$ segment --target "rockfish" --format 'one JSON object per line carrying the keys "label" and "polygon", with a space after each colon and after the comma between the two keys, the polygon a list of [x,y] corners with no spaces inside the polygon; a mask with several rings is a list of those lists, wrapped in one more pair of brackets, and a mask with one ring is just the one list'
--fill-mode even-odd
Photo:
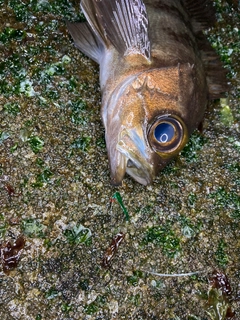
{"label": "rockfish", "polygon": [[226,90],[225,72],[216,54],[208,42],[202,31],[213,24],[215,15],[212,1],[202,0],[81,0],[81,8],[88,22],[66,24],[77,48],[100,65],[100,83],[102,94],[102,103],[101,114],[105,129],[105,136],[110,166],[112,184],[120,186],[126,172],[143,186],[151,183],[158,172],[174,157],[182,150],[194,129],[202,122],[209,99],[219,98]]}

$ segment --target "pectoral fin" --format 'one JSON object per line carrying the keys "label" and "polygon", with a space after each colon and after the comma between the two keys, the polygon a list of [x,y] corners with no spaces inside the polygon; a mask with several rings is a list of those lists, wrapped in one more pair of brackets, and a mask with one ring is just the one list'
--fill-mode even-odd
{"label": "pectoral fin", "polygon": [[102,42],[100,37],[99,37],[95,34],[90,26],[87,22],[81,23],[73,23],[67,22],[67,27],[72,37],[77,48],[93,60],[99,63],[102,54],[103,54],[104,50],[104,46]]}
{"label": "pectoral fin", "polygon": [[141,54],[149,60],[150,58],[150,44],[148,36],[148,20],[145,6],[142,0],[82,0],[81,7],[90,25],[94,31],[106,46],[113,45],[119,53],[124,55],[135,54]]}
{"label": "pectoral fin", "polygon": [[211,46],[206,37],[202,31],[214,25],[216,21],[215,13],[215,9],[212,1],[208,0],[183,0],[185,6],[189,14],[197,42],[201,55],[205,70],[207,82],[209,90],[209,98],[212,99],[221,98],[219,97],[225,96],[225,92],[229,89],[226,78],[227,70],[223,68],[222,64],[219,57]]}

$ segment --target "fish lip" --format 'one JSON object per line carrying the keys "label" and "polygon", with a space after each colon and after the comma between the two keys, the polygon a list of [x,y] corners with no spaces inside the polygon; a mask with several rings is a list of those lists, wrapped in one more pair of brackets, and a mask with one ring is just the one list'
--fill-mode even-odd
{"label": "fish lip", "polygon": [[[121,154],[122,159],[124,159],[124,164],[125,172],[122,171],[122,179],[126,173],[139,183],[144,185],[148,185],[152,183],[154,175],[154,169],[149,158],[149,155],[145,152],[138,152],[138,149],[134,149],[130,147],[134,142],[130,134],[125,134],[116,145],[116,149],[119,154]],[[128,166],[130,160],[133,166],[129,167]]]}
{"label": "fish lip", "polygon": [[[126,173],[131,176],[134,180],[141,184],[146,186],[152,183],[153,179],[146,169],[145,171],[142,167],[137,167],[136,165],[130,168],[126,166],[129,160],[134,164],[136,163],[135,158],[131,157],[125,155],[125,152],[120,152],[125,160],[126,165],[121,169],[123,170],[118,170],[114,172],[111,169],[111,185],[116,186],[122,186],[122,184],[124,177]],[[139,173],[140,171],[142,174],[141,176]]]}
{"label": "fish lip", "polygon": [[116,186],[121,186],[122,184],[122,182],[126,172],[127,163],[127,159],[125,158],[123,154],[122,154],[116,150],[115,151],[113,155],[113,158],[111,158],[111,154],[109,154],[109,158],[111,177],[111,185]]}
{"label": "fish lip", "polygon": [[[151,184],[153,179],[152,178],[149,172],[148,168],[147,168],[140,163],[133,154],[128,154],[128,156],[124,155],[127,159],[127,164],[130,160],[132,162],[134,166],[132,167],[126,167],[126,173],[128,174],[141,184],[146,185]],[[136,170],[136,174],[135,172]]]}
{"label": "fish lip", "polygon": [[135,180],[139,183],[145,186],[150,185],[148,184],[152,184],[153,178],[145,172],[145,175],[143,176],[138,175],[140,174],[134,174],[134,168],[132,169],[131,167],[131,170],[127,168],[126,171],[127,174],[129,175]]}

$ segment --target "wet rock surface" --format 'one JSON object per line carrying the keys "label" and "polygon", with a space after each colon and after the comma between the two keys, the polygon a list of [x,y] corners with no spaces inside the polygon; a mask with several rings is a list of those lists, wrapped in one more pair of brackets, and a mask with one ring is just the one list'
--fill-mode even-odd
{"label": "wet rock surface", "polygon": [[[196,131],[188,144],[178,157],[161,173],[152,186],[144,187],[127,177],[121,188],[111,187],[103,128],[100,118],[100,104],[101,96],[98,83],[98,66],[75,49],[66,29],[65,20],[79,21],[85,18],[79,13],[79,1],[30,1],[0,0],[0,206],[0,244],[16,242],[18,238],[24,238],[25,244],[15,267],[9,274],[4,273],[3,260],[0,275],[0,319],[151,319],[213,319],[209,310],[209,278],[216,269],[226,275],[231,286],[231,298],[221,300],[218,293],[215,303],[222,311],[221,319],[227,319],[224,313],[224,303],[230,304],[236,319],[240,319],[239,294],[240,273],[239,268],[240,241],[239,234],[240,206],[240,144],[239,109],[240,87],[239,78],[240,30],[239,7],[229,1],[216,1],[218,24],[214,30],[209,31],[209,37],[229,71],[229,81],[232,85],[228,100],[217,101],[209,106],[205,119],[202,133]],[[104,255],[112,240],[119,233],[126,235],[107,268],[101,267]],[[202,273],[188,277],[160,277],[144,271],[172,274],[197,271]]]}

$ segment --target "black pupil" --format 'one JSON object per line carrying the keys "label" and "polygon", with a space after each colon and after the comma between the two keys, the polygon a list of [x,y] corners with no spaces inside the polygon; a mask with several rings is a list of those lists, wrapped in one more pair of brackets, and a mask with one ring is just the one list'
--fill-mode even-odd
{"label": "black pupil", "polygon": [[161,143],[167,143],[171,141],[173,139],[174,135],[174,129],[173,125],[172,125],[168,123],[163,123],[165,122],[161,123],[157,126],[156,127],[154,133],[156,139]]}

